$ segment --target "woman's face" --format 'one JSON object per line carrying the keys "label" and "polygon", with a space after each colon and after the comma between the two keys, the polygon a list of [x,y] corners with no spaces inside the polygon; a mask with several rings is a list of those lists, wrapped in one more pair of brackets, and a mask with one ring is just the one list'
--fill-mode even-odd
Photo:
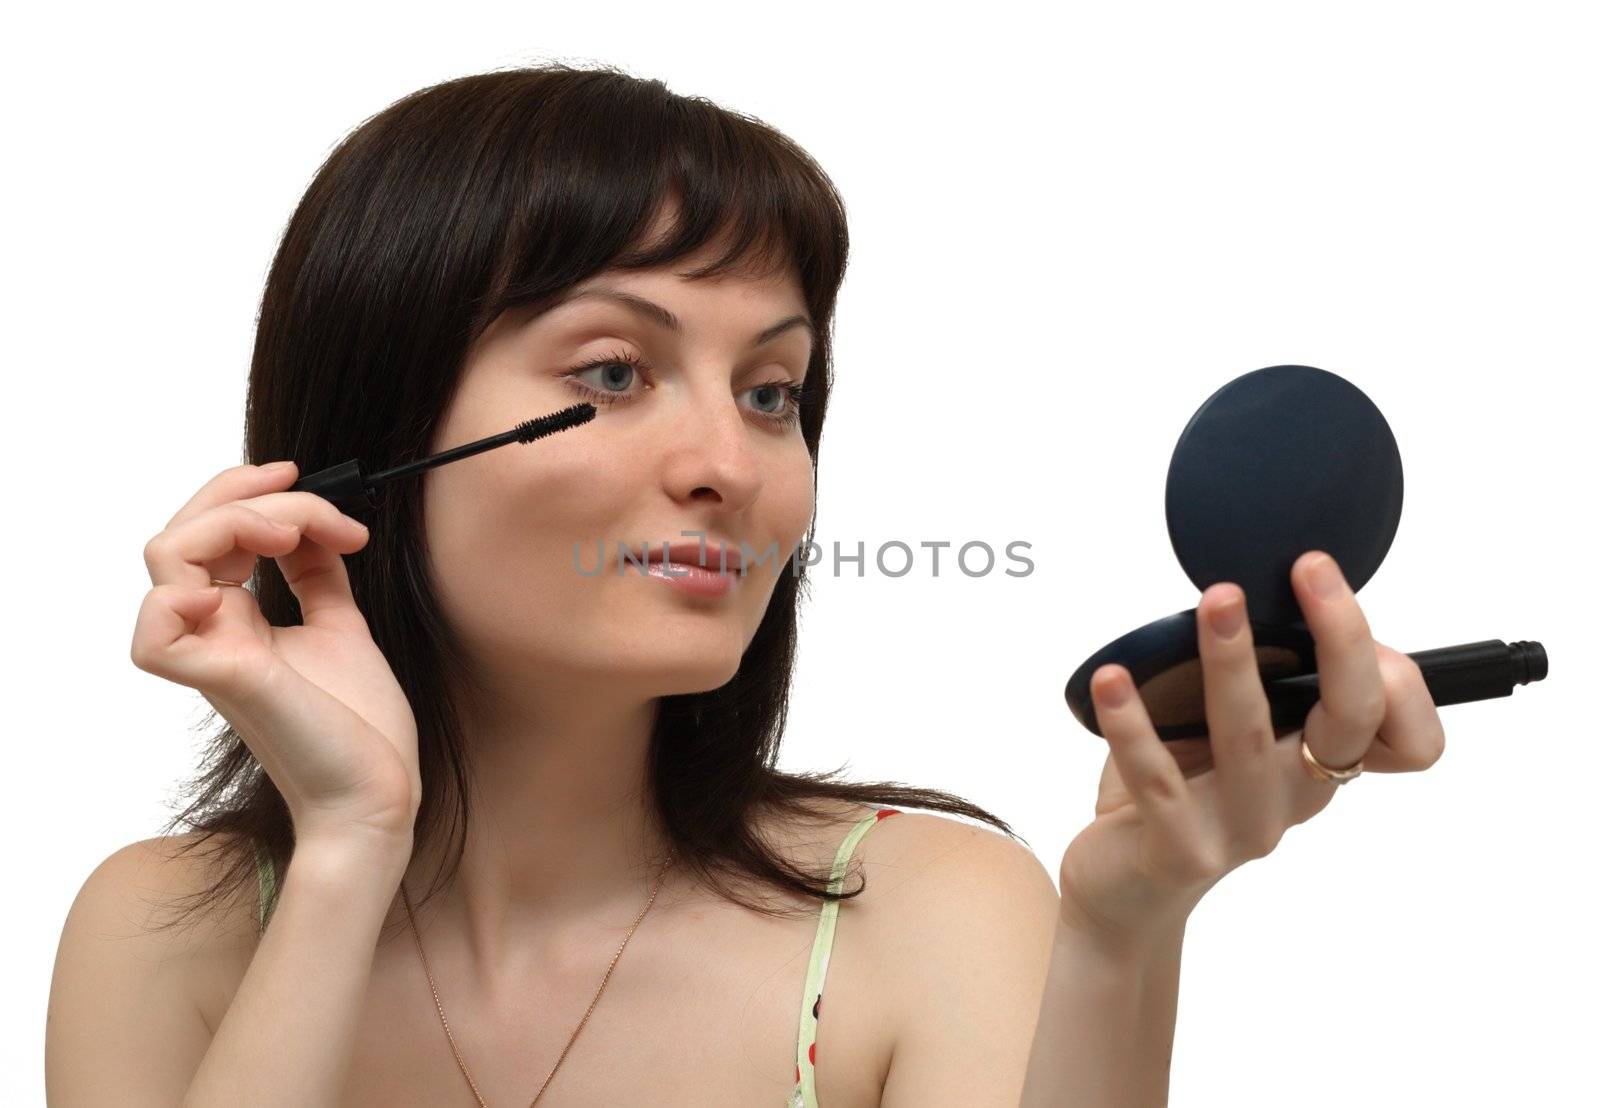
{"label": "woman's face", "polygon": [[[502,314],[472,351],[429,453],[469,442],[586,400],[597,406],[594,420],[528,444],[509,444],[424,474],[425,533],[436,587],[448,618],[491,689],[601,682],[647,697],[713,689],[732,679],[813,512],[813,470],[788,387],[804,382],[814,336],[805,322],[758,341],[777,324],[808,315],[796,276],[732,276],[691,281],[676,276],[712,256],[704,252],[661,270],[602,273],[581,283],[556,306],[535,316],[526,308]],[[703,532],[708,567],[719,568],[719,544],[744,557],[745,570],[722,596],[696,596],[624,559],[624,546],[636,561],[670,543],[700,544],[696,534]],[[677,318],[675,329],[649,309],[618,302],[600,289],[641,297]]]}

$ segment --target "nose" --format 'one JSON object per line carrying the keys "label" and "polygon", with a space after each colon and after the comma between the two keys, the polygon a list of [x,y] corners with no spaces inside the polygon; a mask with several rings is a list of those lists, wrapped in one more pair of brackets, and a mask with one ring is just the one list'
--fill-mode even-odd
{"label": "nose", "polygon": [[671,439],[662,470],[664,484],[675,500],[711,500],[737,512],[752,502],[763,484],[759,454],[751,439],[756,432],[739,409],[737,398],[728,393],[725,383],[719,396],[713,398],[704,391],[693,391],[684,398],[681,414],[669,431]]}

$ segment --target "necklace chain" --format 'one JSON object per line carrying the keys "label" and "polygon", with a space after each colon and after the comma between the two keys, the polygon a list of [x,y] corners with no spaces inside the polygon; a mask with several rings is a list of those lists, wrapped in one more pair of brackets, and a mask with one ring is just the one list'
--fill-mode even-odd
{"label": "necklace chain", "polygon": [[[655,888],[645,906],[631,926],[621,945],[613,956],[605,974],[588,1008],[528,1107],[536,1105],[596,1006],[618,960],[637,927],[654,902],[664,880],[665,873],[672,860],[670,855],[657,880]],[[402,879],[400,887],[408,919],[438,1013],[456,1062],[481,1108],[487,1108],[486,1103],[468,1070],[449,1026],[422,944],[408,892]]]}

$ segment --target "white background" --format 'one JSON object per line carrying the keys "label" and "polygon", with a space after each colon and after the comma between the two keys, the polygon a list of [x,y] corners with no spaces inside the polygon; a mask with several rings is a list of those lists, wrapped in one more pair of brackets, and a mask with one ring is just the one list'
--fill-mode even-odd
{"label": "white background", "polygon": [[1551,677],[1506,699],[1442,708],[1449,749],[1427,774],[1363,777],[1267,858],[1234,872],[1201,904],[1188,930],[1172,1077],[1173,1105],[1569,1104],[1590,1094],[1594,1017],[1595,559],[1591,538],[1600,303],[1599,34],[1585,4],[1344,4],[986,5],[959,11],[806,5],[90,6],[13,15],[6,50],[5,464],[7,616],[6,993],[0,1101],[41,1104],[45,1004],[60,925],[83,878],[112,850],[155,833],[197,752],[200,696],[135,669],[127,652],[146,578],[141,547],[204,479],[240,460],[243,394],[257,300],[278,234],[318,164],[351,127],[414,88],[471,72],[550,59],[610,62],[771,122],[814,154],[845,195],[854,247],[837,317],[837,389],[824,438],[817,536],[825,542],[1030,541],[1031,577],[877,573],[816,580],[784,764],[951,789],[1008,818],[1054,876],[1067,842],[1088,819],[1105,746],[1068,715],[1063,682],[1084,657],[1127,630],[1197,603],[1165,534],[1163,481],[1175,440],[1194,410],[1225,381],[1268,364],[1309,364],[1341,374],[1373,398],[1396,433],[1405,465],[1405,511],[1388,559],[1359,597],[1379,640],[1406,652],[1491,638],[1543,641]]}

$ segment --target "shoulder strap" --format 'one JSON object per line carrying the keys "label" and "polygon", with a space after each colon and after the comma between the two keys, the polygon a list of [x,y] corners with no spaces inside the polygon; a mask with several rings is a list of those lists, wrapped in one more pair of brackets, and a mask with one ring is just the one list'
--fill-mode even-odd
{"label": "shoulder strap", "polygon": [[[830,900],[824,902],[819,914],[819,922],[810,958],[803,998],[797,1052],[797,1076],[802,1104],[807,1108],[816,1106],[815,1073],[815,1048],[821,996],[835,933],[840,901]],[[855,846],[866,833],[882,819],[899,813],[895,809],[883,808],[857,822],[845,836],[839,848],[831,870],[828,891],[836,894],[841,891],[845,873]]]}
{"label": "shoulder strap", "polygon": [[259,895],[258,918],[258,929],[264,931],[275,898],[276,888],[275,872],[270,858],[259,840],[254,840],[257,863]]}

